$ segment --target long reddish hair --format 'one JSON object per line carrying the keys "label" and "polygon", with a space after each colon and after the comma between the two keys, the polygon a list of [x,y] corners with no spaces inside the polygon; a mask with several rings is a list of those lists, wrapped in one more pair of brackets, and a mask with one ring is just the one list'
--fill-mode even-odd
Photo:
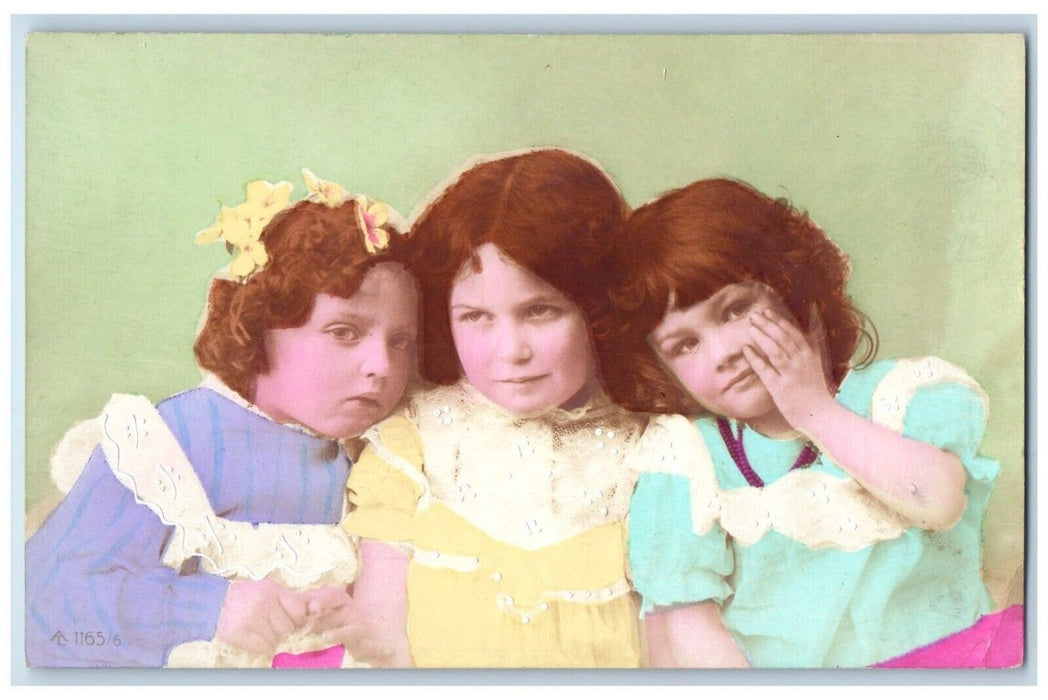
{"label": "long reddish hair", "polygon": [[260,238],[269,254],[268,264],[243,282],[215,278],[209,290],[206,321],[195,342],[194,349],[199,366],[215,374],[227,385],[248,400],[253,400],[255,379],[269,368],[262,338],[267,330],[302,326],[308,319],[319,293],[348,299],[357,291],[368,270],[379,263],[399,260],[402,243],[401,236],[394,231],[388,248],[378,254],[368,253],[357,220],[357,202],[350,200],[334,207],[304,199],[276,216],[265,228]]}
{"label": "long reddish hair", "polygon": [[742,181],[710,178],[667,193],[634,211],[615,244],[611,259],[619,281],[612,293],[620,351],[615,358],[615,371],[607,371],[608,392],[621,404],[634,410],[674,413],[695,413],[701,410],[658,359],[647,338],[663,318],[672,300],[673,308],[683,309],[705,300],[726,285],[749,281],[760,282],[772,289],[786,305],[801,330],[808,330],[816,313],[825,331],[831,381],[839,387],[861,342],[866,346],[858,362],[869,362],[877,350],[876,332],[865,316],[855,308],[845,289],[851,266],[842,250],[806,215],[784,199],[772,199]]}
{"label": "long reddish hair", "polygon": [[[420,371],[425,380],[450,385],[462,375],[452,336],[448,304],[452,287],[463,265],[474,258],[477,248],[491,242],[505,255],[558,290],[581,309],[593,334],[608,309],[605,255],[609,241],[624,221],[628,208],[615,185],[600,168],[583,158],[558,149],[543,149],[487,161],[468,169],[423,211],[412,228],[410,263],[421,288],[424,309]],[[594,336],[598,357],[602,343]]]}

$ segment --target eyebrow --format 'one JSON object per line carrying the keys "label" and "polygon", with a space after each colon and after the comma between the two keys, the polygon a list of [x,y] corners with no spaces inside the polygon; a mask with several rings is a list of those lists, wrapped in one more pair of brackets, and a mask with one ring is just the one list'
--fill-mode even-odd
{"label": "eyebrow", "polygon": [[686,328],[680,328],[660,336],[653,336],[652,340],[656,346],[660,347],[664,346],[667,342],[673,340],[686,336],[691,332]]}
{"label": "eyebrow", "polygon": [[[532,306],[538,304],[565,304],[566,298],[560,295],[545,293],[540,292],[514,304],[512,308],[517,309]],[[449,308],[453,310],[458,309],[483,310],[487,310],[487,306],[462,303],[452,304]]]}
{"label": "eyebrow", "polygon": [[353,322],[363,324],[370,324],[374,322],[374,318],[345,311],[338,311],[330,317],[324,325],[329,325],[330,323],[349,322]]}
{"label": "eyebrow", "polygon": [[733,300],[740,295],[747,295],[752,293],[756,283],[748,282],[739,282],[724,286],[716,292],[704,300],[715,313],[720,311],[728,302]]}
{"label": "eyebrow", "polygon": [[321,328],[326,328],[333,325],[344,324],[346,323],[358,326],[358,330],[362,332],[368,331],[377,324],[378,320],[373,316],[363,315],[346,311],[339,311],[325,321]]}
{"label": "eyebrow", "polygon": [[[323,327],[341,323],[353,323],[359,325],[362,330],[368,330],[377,323],[377,319],[373,317],[349,312],[338,312],[335,316],[327,321]],[[391,329],[394,334],[406,333],[415,336],[419,335],[417,325],[407,324]]]}
{"label": "eyebrow", "polygon": [[513,306],[516,308],[527,307],[539,304],[560,304],[564,302],[565,298],[560,295],[557,295],[541,292],[526,298]]}
{"label": "eyebrow", "polygon": [[[722,288],[701,303],[708,303],[714,314],[718,313],[722,308],[738,294],[744,294],[749,293],[749,283],[736,283]],[[692,334],[689,328],[679,328],[662,335],[652,335],[651,339],[657,346],[661,347],[668,341]]]}

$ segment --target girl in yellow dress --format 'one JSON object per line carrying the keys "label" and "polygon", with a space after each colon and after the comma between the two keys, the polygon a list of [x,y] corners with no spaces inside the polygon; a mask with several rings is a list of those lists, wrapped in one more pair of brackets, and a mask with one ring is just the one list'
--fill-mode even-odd
{"label": "girl in yellow dress", "polygon": [[405,410],[364,433],[369,445],[349,477],[349,499],[355,507],[344,526],[362,540],[363,574],[357,585],[386,591],[384,615],[390,632],[389,653],[402,663],[428,667],[638,667],[642,660],[637,607],[627,576],[625,522],[638,466],[671,458],[673,430],[688,438],[690,427],[663,416],[654,424],[613,404],[602,390],[601,359],[615,349],[599,330],[606,307],[603,248],[628,209],[612,181],[589,160],[558,150],[536,150],[486,161],[468,169],[422,212],[413,229],[411,263],[423,289],[424,314],[421,372],[436,387],[414,394]]}

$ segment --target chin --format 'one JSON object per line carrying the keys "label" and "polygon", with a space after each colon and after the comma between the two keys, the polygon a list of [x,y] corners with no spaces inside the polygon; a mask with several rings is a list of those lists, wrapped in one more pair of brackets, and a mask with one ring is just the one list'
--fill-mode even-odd
{"label": "chin", "polygon": [[736,420],[748,423],[753,423],[761,421],[767,418],[776,412],[774,404],[770,406],[750,407],[749,410],[741,411],[735,416],[733,416]]}
{"label": "chin", "polygon": [[333,424],[329,424],[313,430],[323,436],[336,440],[358,437],[377,421],[356,419],[358,420],[348,420]]}
{"label": "chin", "polygon": [[762,419],[770,413],[775,410],[775,404],[769,397],[767,401],[748,402],[744,404],[707,406],[714,414],[732,419],[738,421],[746,423]]}
{"label": "chin", "polygon": [[519,414],[528,414],[533,413],[551,408],[557,405],[554,400],[547,400],[543,397],[525,396],[510,396],[489,396],[489,398],[503,408],[511,412]]}
{"label": "chin", "polygon": [[497,402],[505,409],[518,414],[528,414],[543,410],[550,407],[549,403],[537,401],[520,401],[511,399]]}

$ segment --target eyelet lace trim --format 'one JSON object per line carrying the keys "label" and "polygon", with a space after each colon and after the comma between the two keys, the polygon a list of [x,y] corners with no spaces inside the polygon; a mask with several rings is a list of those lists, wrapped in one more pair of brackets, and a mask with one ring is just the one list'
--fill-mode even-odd
{"label": "eyelet lace trim", "polygon": [[336,525],[262,524],[256,527],[249,523],[229,520],[216,516],[199,479],[177,441],[151,402],[146,397],[116,394],[112,398],[102,413],[102,449],[115,477],[134,493],[136,502],[148,507],[166,524],[175,527],[175,534],[163,557],[164,564],[177,568],[189,558],[200,557],[205,570],[224,577],[258,580],[268,578],[291,587],[302,587],[314,584],[352,581],[357,570],[355,547],[349,535]]}

